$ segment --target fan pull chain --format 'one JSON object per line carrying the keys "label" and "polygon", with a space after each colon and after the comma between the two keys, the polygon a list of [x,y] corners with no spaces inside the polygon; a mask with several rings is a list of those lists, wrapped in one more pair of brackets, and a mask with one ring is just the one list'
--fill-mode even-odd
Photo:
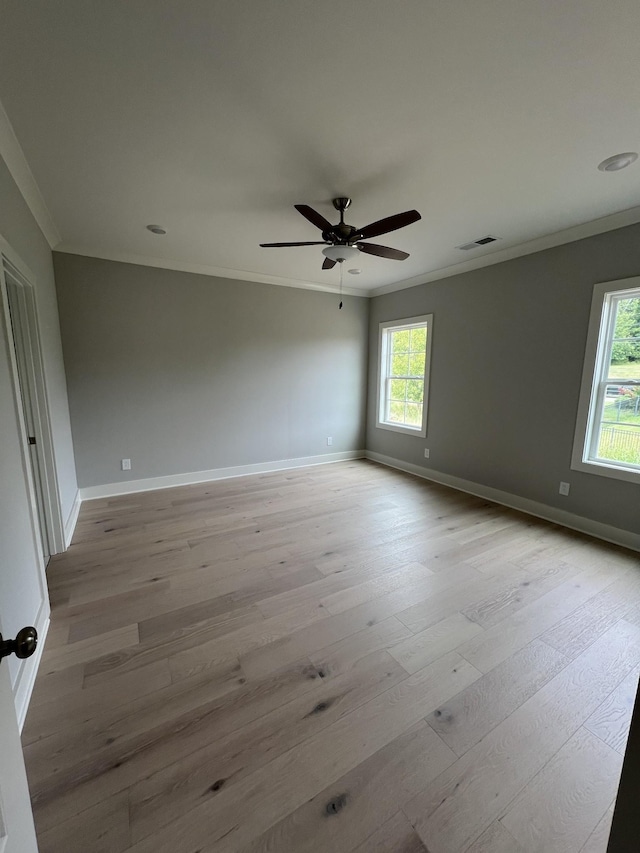
{"label": "fan pull chain", "polygon": [[339,310],[343,308],[343,298],[342,300],[343,292],[343,262],[340,262],[339,266],[340,268],[340,294],[339,292],[340,297]]}

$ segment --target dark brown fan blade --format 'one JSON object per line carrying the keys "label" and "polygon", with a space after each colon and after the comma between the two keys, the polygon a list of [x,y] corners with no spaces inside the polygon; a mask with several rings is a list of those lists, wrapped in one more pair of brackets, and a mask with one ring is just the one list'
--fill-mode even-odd
{"label": "dark brown fan blade", "polygon": [[370,224],[357,232],[351,239],[358,240],[370,238],[382,235],[406,226],[421,219],[421,215],[415,210],[410,210],[380,220]]}
{"label": "dark brown fan blade", "polygon": [[314,242],[284,242],[278,243],[258,244],[262,247],[291,247],[300,246],[323,245],[330,245],[323,241],[318,241]]}
{"label": "dark brown fan blade", "polygon": [[332,225],[320,214],[308,205],[294,205],[295,209],[299,211],[305,218],[322,231],[331,231]]}
{"label": "dark brown fan blade", "polygon": [[324,263],[323,261],[322,269],[325,270],[331,269],[335,266],[337,262],[329,258],[325,258]]}
{"label": "dark brown fan blade", "polygon": [[409,254],[400,250],[375,244],[365,243],[356,243],[357,247],[362,251],[369,254],[396,260],[404,260],[409,257]]}

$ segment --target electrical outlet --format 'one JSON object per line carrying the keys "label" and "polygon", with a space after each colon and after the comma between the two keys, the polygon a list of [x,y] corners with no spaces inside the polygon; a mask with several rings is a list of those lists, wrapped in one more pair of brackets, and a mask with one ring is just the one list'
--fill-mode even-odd
{"label": "electrical outlet", "polygon": [[428,459],[430,456],[430,450],[427,448],[425,448],[424,451],[424,457]]}
{"label": "electrical outlet", "polygon": [[570,491],[570,484],[567,482],[560,482],[559,489],[559,493],[564,496],[568,496]]}
{"label": "electrical outlet", "polygon": [[332,446],[333,444],[333,439],[330,435],[328,438],[327,436],[327,446]]}
{"label": "electrical outlet", "polygon": [[121,462],[121,470],[125,471],[127,470],[131,470],[131,459],[122,459]]}

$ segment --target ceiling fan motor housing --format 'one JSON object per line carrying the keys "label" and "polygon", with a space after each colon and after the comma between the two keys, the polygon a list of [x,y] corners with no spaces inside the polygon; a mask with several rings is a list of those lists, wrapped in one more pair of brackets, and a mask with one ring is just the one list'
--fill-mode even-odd
{"label": "ceiling fan motor housing", "polygon": [[356,229],[352,226],[345,223],[340,223],[332,227],[331,232],[323,232],[323,238],[331,242],[348,243],[352,237],[356,233]]}

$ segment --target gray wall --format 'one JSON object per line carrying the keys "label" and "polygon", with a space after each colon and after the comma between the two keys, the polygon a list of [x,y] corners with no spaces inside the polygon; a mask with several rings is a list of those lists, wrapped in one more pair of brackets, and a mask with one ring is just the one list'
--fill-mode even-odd
{"label": "gray wall", "polygon": [[[368,299],[347,297],[340,312],[336,295],[218,278],[58,253],[53,253],[79,486],[85,486],[360,449],[364,447],[368,320]],[[120,471],[121,457],[133,460],[131,472]],[[333,447],[327,447],[327,436],[333,436]]]}
{"label": "gray wall", "polygon": [[[0,316],[0,624],[2,632],[12,636],[23,626],[34,623],[40,602],[38,559],[32,538],[28,496],[14,401],[8,342],[5,330],[4,319]],[[76,491],[76,485],[65,379],[60,339],[51,253],[48,244],[28,209],[4,162],[0,158],[0,234],[33,273],[48,394],[63,516],[65,521],[71,510]],[[15,679],[18,664],[13,657],[9,664]]]}
{"label": "gray wall", "polygon": [[[640,225],[621,229],[475,271],[374,298],[370,310],[370,351],[367,449],[411,463],[505,491],[637,533],[640,529],[640,488],[634,484],[570,470],[570,462],[593,286],[599,282],[640,275]],[[433,312],[434,316],[430,407],[426,440],[375,428],[375,410],[379,322]],[[560,497],[557,490],[561,480],[571,482],[570,497]],[[423,448],[430,448],[430,460],[424,460]]]}

